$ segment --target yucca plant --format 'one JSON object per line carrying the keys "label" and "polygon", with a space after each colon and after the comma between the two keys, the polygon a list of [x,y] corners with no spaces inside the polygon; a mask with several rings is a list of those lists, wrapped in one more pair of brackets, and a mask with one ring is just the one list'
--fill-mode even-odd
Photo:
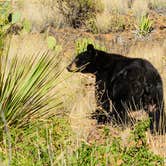
{"label": "yucca plant", "polygon": [[58,55],[51,55],[47,52],[37,56],[35,55],[30,56],[28,55],[22,56],[18,55],[10,56],[9,51],[8,50],[5,54],[1,55],[1,59],[0,81],[0,129],[3,129],[4,125],[10,127],[20,128],[21,127],[26,127],[30,122],[34,122],[43,118],[55,115],[58,108],[62,106],[62,103],[60,90],[56,90],[56,86],[57,86],[59,82],[58,80],[61,73],[59,69],[59,64]]}
{"label": "yucca plant", "polygon": [[138,31],[138,34],[142,36],[145,36],[152,31],[153,22],[152,22],[148,16],[144,15],[143,15],[139,21],[138,26],[136,27]]}

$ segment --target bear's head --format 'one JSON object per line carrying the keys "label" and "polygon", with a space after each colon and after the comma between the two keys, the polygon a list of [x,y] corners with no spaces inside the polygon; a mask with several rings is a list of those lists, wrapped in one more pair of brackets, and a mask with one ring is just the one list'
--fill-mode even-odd
{"label": "bear's head", "polygon": [[96,51],[93,45],[92,44],[88,44],[87,49],[87,50],[77,55],[75,59],[67,66],[67,70],[70,72],[74,72],[89,73],[94,73],[96,71],[95,68],[95,57]]}

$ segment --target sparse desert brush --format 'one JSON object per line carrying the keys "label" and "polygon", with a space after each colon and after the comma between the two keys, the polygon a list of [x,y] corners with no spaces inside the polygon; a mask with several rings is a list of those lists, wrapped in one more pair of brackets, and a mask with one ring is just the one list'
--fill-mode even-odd
{"label": "sparse desert brush", "polygon": [[[95,33],[101,33],[99,32],[105,33],[109,32],[108,28],[111,23],[109,23],[110,17],[117,14],[119,18],[119,15],[127,15],[130,13],[134,14],[136,20],[149,12],[150,9],[161,12],[164,11],[165,6],[165,0],[124,0],[126,1],[120,0],[94,0],[96,1],[90,0],[73,0],[71,1],[67,0],[61,1],[63,0],[47,0],[49,1],[41,0],[38,1],[34,0],[30,4],[28,0],[23,0],[14,2],[13,11],[20,11],[22,20],[26,19],[30,21],[32,25],[32,31],[38,31],[42,32],[50,26],[50,25],[56,28],[61,28],[70,26],[76,28],[83,28],[88,31]],[[128,27],[128,22],[124,21],[127,25]],[[104,20],[102,22],[102,16]],[[119,27],[115,28],[119,30]],[[108,16],[108,19],[105,18]],[[99,23],[103,23],[103,25]],[[120,21],[122,20],[117,20]]]}
{"label": "sparse desert brush", "polygon": [[15,1],[13,6],[13,11],[17,11],[20,12],[21,16],[21,21],[25,19],[28,20],[29,20],[32,25],[32,31],[35,32],[37,31],[38,32],[45,30],[49,25],[51,25],[57,28],[66,26],[65,25],[63,16],[60,13],[57,7],[57,1],[55,0],[50,0],[46,1],[40,0],[36,1],[36,0],[30,2],[27,0],[18,0],[20,1]]}
{"label": "sparse desert brush", "polygon": [[123,31],[125,28],[125,23],[126,25],[125,19],[125,15],[123,15],[128,13],[128,1],[116,0],[111,1],[107,0],[103,0],[102,2],[104,6],[104,11],[100,13],[97,13],[95,21],[96,28],[98,33],[102,33],[115,32]]}
{"label": "sparse desert brush", "polygon": [[99,15],[98,16],[96,19],[96,26],[98,30],[99,33],[117,32],[121,32],[125,30],[125,24],[126,24],[125,20],[125,16],[123,15],[117,14],[119,13],[114,14],[106,13],[101,13],[103,14]]}
{"label": "sparse desert brush", "polygon": [[67,23],[71,26],[75,28],[79,28],[80,27],[85,26],[85,23],[87,20],[95,18],[96,13],[101,12],[103,10],[102,5],[100,1],[101,0],[94,0],[96,1],[88,0],[67,0],[63,1],[59,0],[58,3],[58,7],[61,13],[65,18]]}
{"label": "sparse desert brush", "polygon": [[95,21],[96,27],[98,32],[104,33],[108,33],[110,30],[110,28],[112,24],[111,20],[112,21],[111,15],[107,12],[104,12],[100,14],[97,14],[96,19],[96,23]]}

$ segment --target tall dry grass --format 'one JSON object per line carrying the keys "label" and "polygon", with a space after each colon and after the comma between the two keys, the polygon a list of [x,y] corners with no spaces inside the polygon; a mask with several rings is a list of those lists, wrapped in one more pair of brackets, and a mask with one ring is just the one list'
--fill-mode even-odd
{"label": "tall dry grass", "polygon": [[127,13],[128,9],[128,2],[129,4],[128,0],[125,1],[121,0],[113,0],[111,1],[107,0],[103,0],[102,2],[104,5],[104,10],[110,13],[110,12],[113,13],[111,12],[115,13],[113,12],[123,14]]}
{"label": "tall dry grass", "polygon": [[13,4],[13,10],[15,11],[19,11],[21,14],[21,20],[26,19],[30,21],[32,25],[32,32],[39,32],[46,28],[49,25],[53,25],[53,26],[58,28],[66,25],[65,24],[65,23],[62,15],[61,15],[57,6],[57,1],[55,0],[47,0],[49,1],[41,0],[15,0]]}

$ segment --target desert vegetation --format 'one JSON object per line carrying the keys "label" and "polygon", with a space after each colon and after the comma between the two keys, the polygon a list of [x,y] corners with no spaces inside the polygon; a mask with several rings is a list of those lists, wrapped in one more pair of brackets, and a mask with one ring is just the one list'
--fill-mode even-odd
{"label": "desert vegetation", "polygon": [[166,135],[150,134],[149,129],[149,120],[146,114],[141,110],[134,112],[126,110],[130,118],[131,123],[120,126],[112,124],[99,125],[91,116],[95,109],[94,80],[96,79],[91,75],[84,75],[77,73],[71,73],[67,72],[66,67],[75,56],[86,49],[87,45],[91,43],[98,49],[110,52],[120,53],[126,56],[137,57],[143,58],[149,60],[158,70],[162,78],[164,86],[164,94],[166,86],[166,59],[165,55],[166,47],[166,5],[165,0],[112,0],[46,0],[11,0],[11,1],[0,1],[0,165],[23,166],[59,165],[68,166],[72,165],[75,166],[94,166],[101,165],[105,166],[152,165],[166,165]]}

